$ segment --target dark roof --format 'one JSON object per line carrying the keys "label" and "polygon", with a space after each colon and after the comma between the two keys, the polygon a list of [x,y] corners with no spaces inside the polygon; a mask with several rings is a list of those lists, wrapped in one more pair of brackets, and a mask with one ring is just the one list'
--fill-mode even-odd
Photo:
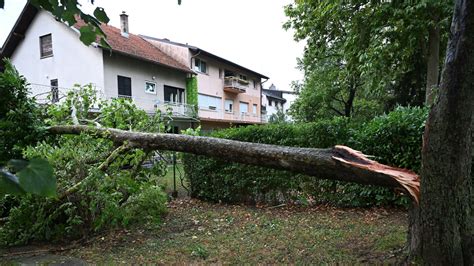
{"label": "dark roof", "polygon": [[[107,36],[107,40],[112,49],[112,51],[141,60],[161,65],[188,73],[194,73],[190,68],[180,63],[147,41],[137,35],[129,34],[128,38],[121,35],[120,29],[102,23],[101,28]],[[27,4],[23,10],[5,43],[4,49],[2,47],[1,57],[10,57],[13,55],[14,51],[23,38],[26,31],[39,10],[30,4]],[[73,26],[77,29],[79,29],[86,24],[81,20],[80,20]]]}
{"label": "dark roof", "polygon": [[[120,29],[109,25],[102,24],[101,28],[107,36],[107,40],[113,51],[139,59],[162,65],[190,73],[194,73],[186,66],[177,61],[144,39],[137,35],[129,33],[128,37],[122,36]],[[85,25],[84,21],[78,20],[78,22],[73,26],[78,29]]]}
{"label": "dark roof", "polygon": [[[4,43],[0,51],[0,58],[6,58],[4,57],[10,58],[18,45],[24,38],[26,31],[38,12],[38,9],[32,5],[27,4],[23,9],[9,34]],[[3,69],[3,60],[0,60],[0,68]]]}
{"label": "dark roof", "polygon": [[265,79],[269,79],[269,77],[244,67],[228,60],[211,53],[204,50],[198,47],[187,44],[184,44],[176,42],[171,41],[167,39],[162,39],[144,35],[139,35],[142,37],[146,39],[157,41],[170,44],[189,48],[190,50],[196,54],[199,54],[207,56],[214,59],[225,63],[234,67],[243,69],[248,72]]}
{"label": "dark roof", "polygon": [[266,89],[262,89],[262,94],[266,95],[268,97],[275,98],[273,99],[279,100],[285,102],[286,102],[286,99],[284,99],[282,94],[283,92],[284,91],[272,90]]}

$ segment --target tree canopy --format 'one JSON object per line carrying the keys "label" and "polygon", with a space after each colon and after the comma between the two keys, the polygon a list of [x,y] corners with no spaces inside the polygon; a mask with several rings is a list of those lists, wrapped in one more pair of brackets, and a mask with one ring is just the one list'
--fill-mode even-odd
{"label": "tree canopy", "polygon": [[[301,95],[294,105],[292,112],[298,120],[309,121],[329,116],[366,117],[391,109],[396,105],[422,105],[424,101],[429,40],[429,28],[438,27],[443,33],[439,41],[443,48],[447,41],[447,30],[449,23],[451,4],[443,1],[422,1],[415,3],[408,1],[385,2],[363,1],[350,1],[343,3],[332,1],[306,1],[302,0],[286,6],[285,10],[288,20],[283,27],[287,29],[291,28],[295,30],[294,38],[299,41],[305,41],[306,45],[303,57],[299,59],[299,68],[305,72],[305,79],[300,88]],[[435,70],[441,69],[439,64]]]}

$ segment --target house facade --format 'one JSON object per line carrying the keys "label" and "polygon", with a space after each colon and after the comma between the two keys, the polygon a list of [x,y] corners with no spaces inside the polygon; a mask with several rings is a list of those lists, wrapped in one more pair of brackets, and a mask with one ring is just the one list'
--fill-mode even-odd
{"label": "house facade", "polygon": [[[228,127],[233,125],[262,123],[261,106],[261,82],[267,77],[195,47],[143,36],[135,35],[129,32],[128,16],[124,13],[120,15],[121,23],[120,29],[107,25],[101,25],[111,49],[106,49],[95,43],[87,47],[79,39],[79,29],[85,24],[80,20],[72,27],[56,21],[50,13],[38,10],[28,3],[25,7],[0,52],[2,58],[8,57],[22,75],[26,77],[31,86],[33,95],[40,101],[58,101],[76,84],[90,84],[97,90],[99,97],[106,99],[121,97],[130,99],[139,107],[150,113],[154,113],[157,109],[170,114],[176,131],[190,127],[195,127],[200,120],[203,130]],[[187,87],[192,81],[197,84],[197,90],[191,90]]]}
{"label": "house facade", "polygon": [[180,63],[140,37],[128,32],[128,17],[125,13],[121,15],[121,29],[106,25],[100,26],[106,34],[112,50],[102,48],[96,44],[85,46],[79,39],[79,29],[84,25],[82,21],[71,27],[63,23],[58,23],[52,15],[45,11],[39,11],[31,5],[26,5],[4,45],[1,52],[2,58],[9,57],[20,73],[25,76],[30,84],[32,94],[39,102],[57,101],[77,84],[83,85],[90,84],[96,89],[100,98],[107,99],[121,97],[131,99],[137,106],[150,113],[154,113],[158,109],[164,112],[171,113],[175,128],[184,129],[194,125],[197,121],[193,109],[187,106],[185,101],[178,105],[164,100],[177,94],[184,99],[186,98],[186,81],[188,77],[195,74],[189,67]]}
{"label": "house facade", "polygon": [[266,81],[268,77],[234,63],[197,47],[185,44],[178,43],[165,39],[160,39],[147,36],[141,36],[146,40],[158,48],[182,63],[188,65],[197,74],[198,102],[198,116],[200,120],[202,129],[206,130],[229,127],[231,125],[256,124],[266,123],[266,116],[261,114],[262,107],[261,102],[262,82]]}
{"label": "house facade", "polygon": [[288,112],[291,106],[296,99],[298,95],[295,91],[290,91],[278,90],[273,83],[268,89],[262,89],[262,113],[268,117],[270,117],[277,114],[280,111],[284,113],[291,122],[292,119]]}

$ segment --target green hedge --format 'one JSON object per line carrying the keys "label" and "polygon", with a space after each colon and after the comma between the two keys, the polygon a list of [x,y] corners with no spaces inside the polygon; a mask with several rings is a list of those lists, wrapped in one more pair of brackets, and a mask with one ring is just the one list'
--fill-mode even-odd
{"label": "green hedge", "polygon": [[[262,202],[273,203],[293,199],[305,203],[309,199],[318,202],[326,202],[344,206],[397,205],[403,205],[407,203],[407,198],[396,194],[391,189],[324,180],[318,180],[308,176],[283,171],[244,165],[187,154],[184,158],[184,169],[192,191],[192,196],[211,201],[220,201],[233,203],[242,202],[249,203]],[[418,170],[420,166],[420,160],[421,138],[427,114],[425,109],[400,107],[387,115],[381,116],[361,125],[351,123],[348,119],[340,118],[312,123],[302,124],[281,124],[235,128],[213,132],[210,136],[250,142],[302,147],[324,148],[339,144],[349,146],[375,156],[376,160],[392,165]]]}

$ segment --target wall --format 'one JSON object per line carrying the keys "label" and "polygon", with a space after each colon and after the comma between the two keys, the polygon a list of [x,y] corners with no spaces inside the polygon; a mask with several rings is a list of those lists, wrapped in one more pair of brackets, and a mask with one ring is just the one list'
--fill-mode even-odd
{"label": "wall", "polygon": [[[130,77],[132,82],[132,97],[137,105],[147,111],[153,111],[157,101],[164,102],[164,85],[186,89],[186,73],[151,63],[146,62],[116,53],[110,54],[105,52],[103,56],[104,65],[105,93],[108,98],[118,97],[118,86],[117,75]],[[156,82],[156,94],[145,93],[145,82]],[[186,99],[186,94],[183,98]]]}
{"label": "wall", "polygon": [[[34,19],[25,35],[25,39],[18,46],[12,57],[12,62],[21,74],[27,78],[28,82],[33,83],[32,90],[33,95],[50,91],[49,85],[51,79],[58,79],[58,86],[68,88],[72,87],[75,83],[82,84],[92,83],[101,88],[104,86],[102,52],[101,48],[87,47],[79,40],[79,35],[76,30],[56,21],[50,14],[44,11],[40,11]],[[53,56],[41,59],[40,56],[40,44],[39,37],[47,34],[52,34],[52,38]],[[41,84],[47,86],[38,86],[33,84]]]}
{"label": "wall", "polygon": [[[239,121],[255,123],[261,123],[261,89],[260,78],[255,76],[248,72],[222,63],[205,56],[200,55],[196,57],[207,62],[207,73],[198,73],[198,90],[199,94],[221,97],[221,105],[219,109],[215,111],[205,110],[199,110],[199,117],[203,119],[219,119],[227,121]],[[224,91],[224,72],[222,72],[222,77],[219,77],[219,68],[223,71],[226,69],[236,73],[246,75],[250,83],[245,93],[230,93]],[[234,101],[233,110],[233,114],[224,112],[225,108],[224,104],[226,99],[231,99]],[[249,113],[243,116],[241,114],[239,108],[239,102],[245,102],[249,104]],[[257,104],[257,111],[255,115],[252,112],[253,104]],[[254,88],[253,80],[257,81],[255,90]]]}
{"label": "wall", "polygon": [[179,45],[171,44],[165,42],[154,40],[150,38],[145,38],[145,40],[146,40],[154,45],[177,61],[185,65],[186,66],[190,66],[190,53],[188,47],[183,46]]}

